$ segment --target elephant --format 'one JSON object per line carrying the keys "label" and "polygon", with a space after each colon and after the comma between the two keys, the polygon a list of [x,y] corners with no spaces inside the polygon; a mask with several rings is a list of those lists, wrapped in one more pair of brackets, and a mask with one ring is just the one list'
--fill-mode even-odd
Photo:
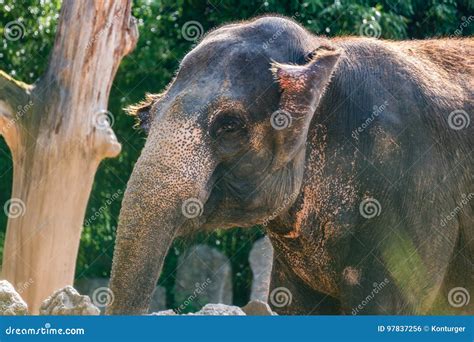
{"label": "elephant", "polygon": [[469,300],[474,288],[474,192],[472,178],[473,126],[470,121],[473,105],[473,73],[474,38],[392,41],[363,37],[328,38],[314,35],[292,19],[278,16],[265,16],[222,26],[207,33],[181,61],[176,76],[162,93],[147,95],[144,100],[128,109],[148,136],[127,185],[119,218],[110,285],[114,300],[107,309],[107,314],[145,314],[169,248],[175,238],[202,231],[261,225],[275,247],[269,304],[280,315],[359,314],[474,314],[473,303]]}

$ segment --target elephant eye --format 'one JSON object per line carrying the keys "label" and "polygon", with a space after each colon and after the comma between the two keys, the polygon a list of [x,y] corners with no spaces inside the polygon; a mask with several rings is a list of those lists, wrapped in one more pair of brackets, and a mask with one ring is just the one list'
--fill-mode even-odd
{"label": "elephant eye", "polygon": [[233,134],[241,131],[245,126],[244,122],[240,118],[233,116],[224,116],[216,120],[211,130],[211,134],[214,138],[218,138],[226,134]]}

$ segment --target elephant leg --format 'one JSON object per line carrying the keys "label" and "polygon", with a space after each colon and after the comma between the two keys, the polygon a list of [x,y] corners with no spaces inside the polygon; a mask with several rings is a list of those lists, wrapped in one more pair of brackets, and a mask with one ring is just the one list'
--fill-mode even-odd
{"label": "elephant leg", "polygon": [[275,255],[273,265],[270,288],[269,303],[272,309],[280,315],[328,315],[340,313],[340,306],[339,301],[329,296],[314,290],[305,284],[282,259]]}
{"label": "elephant leg", "polygon": [[[440,292],[447,273],[454,246],[452,242],[455,231],[452,232],[450,241],[438,234],[415,235],[420,229],[415,226],[403,226],[403,228],[384,233],[384,238],[380,239],[375,247],[371,250],[366,247],[374,244],[368,239],[358,238],[357,243],[351,246],[350,260],[347,260],[340,277],[340,291],[342,311],[346,314],[360,314],[367,315],[388,314],[392,315],[429,314],[435,305],[436,298]],[[376,232],[375,228],[368,230]]]}
{"label": "elephant leg", "polygon": [[342,273],[340,282],[341,300],[341,313],[347,315],[379,315],[396,314],[402,311],[406,314],[415,313],[410,311],[410,307],[407,302],[398,290],[397,285],[383,267],[379,267],[372,262],[360,264],[347,266]]}
{"label": "elephant leg", "polygon": [[471,227],[474,227],[474,216],[471,211],[471,217],[466,216],[462,218],[460,233],[448,271],[442,287],[439,293],[432,311],[429,313],[435,315],[445,314],[458,315],[462,314],[469,315],[474,315],[474,272],[472,271],[474,268],[474,232]]}

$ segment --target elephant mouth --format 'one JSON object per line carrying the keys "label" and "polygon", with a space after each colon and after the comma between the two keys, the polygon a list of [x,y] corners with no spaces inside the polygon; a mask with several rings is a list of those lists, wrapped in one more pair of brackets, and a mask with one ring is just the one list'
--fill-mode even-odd
{"label": "elephant mouth", "polygon": [[[202,230],[208,230],[210,231],[221,228],[231,228],[235,226],[231,225],[229,226],[224,223],[217,218],[220,217],[219,212],[226,211],[222,209],[222,204],[224,197],[222,189],[217,186],[219,176],[217,172],[214,172],[211,176],[206,186],[208,196],[205,197],[203,203],[199,200],[191,198],[184,201],[181,210],[186,219],[178,230],[178,236],[184,236],[193,234]],[[195,205],[195,209],[192,210],[192,213],[186,213],[187,202]]]}
{"label": "elephant mouth", "polygon": [[216,168],[209,180],[207,188],[209,189],[207,199],[203,205],[202,215],[193,220],[187,220],[181,230],[185,232],[192,233],[201,230],[212,231],[216,229],[227,229],[237,227],[250,227],[256,224],[252,214],[252,209],[244,207],[245,197],[242,193],[241,186],[234,184],[230,184],[222,174],[222,169]]}
{"label": "elephant mouth", "polygon": [[245,203],[238,198],[231,196],[222,188],[212,188],[209,198],[204,207],[204,217],[200,224],[201,228],[207,231],[212,231],[216,229],[228,229],[237,227],[244,228],[248,228],[260,223],[262,215],[258,210],[254,210],[250,208],[245,207]]}

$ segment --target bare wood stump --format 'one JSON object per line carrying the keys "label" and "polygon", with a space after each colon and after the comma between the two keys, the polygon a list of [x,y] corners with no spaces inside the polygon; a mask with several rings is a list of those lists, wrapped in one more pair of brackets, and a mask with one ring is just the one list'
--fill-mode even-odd
{"label": "bare wood stump", "polygon": [[64,0],[62,7],[55,42],[47,71],[34,86],[22,84],[0,71],[0,131],[12,152],[14,170],[12,196],[3,259],[3,277],[17,287],[24,287],[23,298],[27,301],[31,313],[38,313],[41,302],[59,288],[73,284],[76,260],[83,220],[95,173],[101,159],[117,156],[121,148],[107,120],[106,113],[108,98],[113,79],[122,58],[134,49],[138,36],[137,28],[131,13],[131,0],[109,1],[84,1]]}

